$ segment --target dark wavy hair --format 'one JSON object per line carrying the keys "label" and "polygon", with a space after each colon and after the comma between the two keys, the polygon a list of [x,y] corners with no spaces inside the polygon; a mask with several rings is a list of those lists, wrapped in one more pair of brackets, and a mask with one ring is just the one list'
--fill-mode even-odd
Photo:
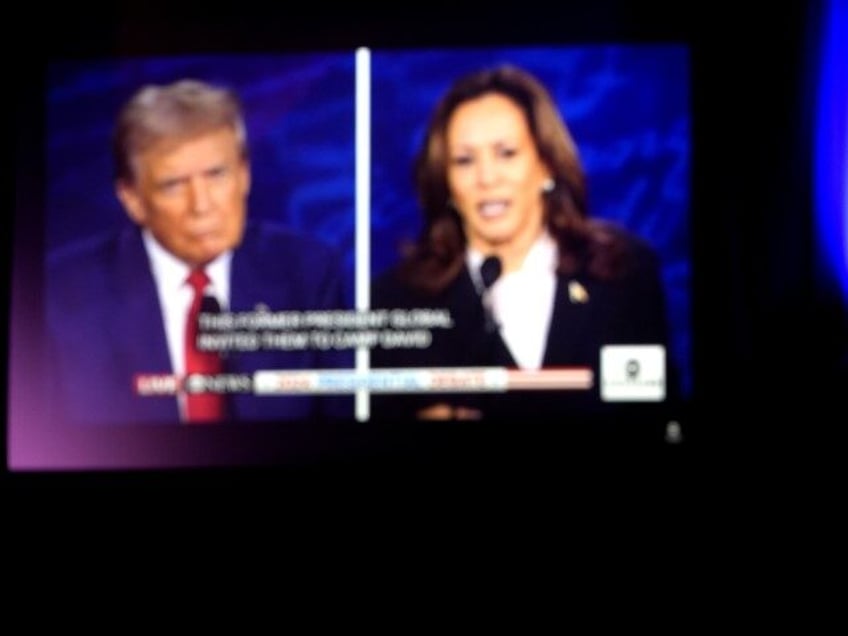
{"label": "dark wavy hair", "polygon": [[466,239],[459,215],[449,203],[448,166],[446,131],[454,111],[463,103],[493,93],[505,96],[514,102],[524,113],[537,151],[554,179],[554,190],[540,194],[544,197],[544,223],[558,245],[559,257],[558,272],[571,275],[584,273],[601,279],[615,278],[623,273],[626,244],[619,230],[611,224],[588,218],[586,181],[576,145],[552,98],[540,81],[527,72],[514,66],[505,66],[477,71],[459,78],[437,104],[415,163],[415,178],[420,205],[424,216],[424,227],[417,241],[405,248],[400,273],[402,280],[418,290],[432,294],[440,292],[456,278],[464,264]]}

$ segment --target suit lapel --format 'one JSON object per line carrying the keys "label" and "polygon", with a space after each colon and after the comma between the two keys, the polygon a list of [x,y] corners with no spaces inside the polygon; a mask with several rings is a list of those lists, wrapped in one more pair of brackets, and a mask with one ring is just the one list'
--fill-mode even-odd
{"label": "suit lapel", "polygon": [[[558,276],[556,284],[552,315],[543,360],[543,366],[557,366],[595,363],[585,341],[586,334],[595,333],[591,325],[593,302],[591,285],[573,278]],[[450,359],[454,359],[464,351],[469,355],[463,356],[477,364],[491,364],[515,367],[516,363],[499,332],[488,339],[484,336],[484,322],[482,304],[466,267],[449,290],[446,301],[456,325],[457,341],[450,344],[458,350],[447,352]]]}
{"label": "suit lapel", "polygon": [[[558,276],[556,286],[553,310],[542,366],[559,366],[590,362],[582,359],[581,353],[584,348],[583,335],[592,331],[588,322],[591,315],[591,297],[587,294],[585,298],[579,293],[573,293],[574,290],[586,290],[586,285],[570,277]],[[572,294],[569,290],[570,285],[577,287],[572,287]]]}
{"label": "suit lapel", "polygon": [[[255,257],[258,249],[252,227],[247,227],[242,244],[234,253],[230,273],[230,312],[247,312],[265,309],[275,311],[286,309],[302,309],[298,307],[282,307],[278,299],[291,297],[291,293],[286,288],[288,282],[285,276],[274,276],[273,282],[269,280],[268,262],[263,263]],[[249,373],[257,369],[276,367],[275,361],[279,356],[273,351],[260,350],[243,356],[238,352],[230,352],[226,364],[228,371]]]}
{"label": "suit lapel", "polygon": [[[136,373],[171,373],[171,367],[157,291],[139,232],[134,229],[120,236],[114,276],[114,297],[118,300],[114,307],[114,320],[109,320],[110,332],[108,336],[112,341],[111,350],[116,352],[116,370],[130,376]],[[175,399],[144,398],[140,402],[143,413],[138,416],[153,419],[176,419],[178,415]]]}
{"label": "suit lapel", "polygon": [[258,308],[256,304],[257,300],[263,298],[268,288],[265,282],[265,274],[260,264],[255,263],[252,257],[254,250],[250,245],[253,241],[251,228],[247,227],[242,244],[234,253],[231,265],[230,278],[230,311],[252,311]]}
{"label": "suit lapel", "polygon": [[263,243],[263,238],[258,228],[248,224],[241,245],[234,251],[230,274],[230,310],[235,312],[268,309],[275,311],[290,310],[303,310],[302,296],[297,293],[298,286],[304,284],[303,280],[295,280],[280,270],[286,260]]}
{"label": "suit lapel", "polygon": [[481,298],[477,292],[467,267],[464,267],[455,284],[449,288],[447,303],[456,327],[454,333],[458,339],[450,345],[455,351],[449,352],[450,359],[455,359],[458,354],[463,358],[463,363],[472,366],[489,365],[513,367],[517,365],[499,332],[486,333],[484,314]]}

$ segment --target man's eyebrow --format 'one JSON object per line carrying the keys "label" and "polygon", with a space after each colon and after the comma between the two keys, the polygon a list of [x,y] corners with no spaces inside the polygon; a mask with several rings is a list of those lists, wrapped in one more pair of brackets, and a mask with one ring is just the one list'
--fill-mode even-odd
{"label": "man's eyebrow", "polygon": [[168,176],[159,178],[154,182],[158,185],[166,185],[179,182],[184,181],[188,179],[188,175],[176,175],[172,176]]}

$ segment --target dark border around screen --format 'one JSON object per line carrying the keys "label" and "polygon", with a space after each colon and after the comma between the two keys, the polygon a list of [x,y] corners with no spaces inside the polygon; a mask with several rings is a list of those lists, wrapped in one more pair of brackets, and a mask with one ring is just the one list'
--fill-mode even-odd
{"label": "dark border around screen", "polygon": [[[453,20],[422,18],[412,33],[409,20],[371,13],[296,17],[285,22],[247,17],[237,23],[213,17],[188,24],[177,19],[167,26],[142,19],[119,7],[113,16],[96,19],[69,16],[69,35],[49,38],[39,32],[33,17],[26,26],[33,34],[17,71],[21,93],[16,132],[16,237],[10,271],[39,271],[40,211],[43,207],[43,65],[52,56],[90,57],[230,51],[277,51],[343,50],[364,44],[375,47],[550,44],[597,42],[684,42],[691,50],[693,121],[693,341],[694,395],[684,423],[685,442],[677,449],[668,444],[659,425],[647,431],[612,423],[594,431],[536,431],[424,428],[338,426],[333,443],[322,437],[308,442],[311,452],[270,460],[270,466],[310,466],[325,470],[406,465],[430,466],[446,458],[453,466],[501,466],[494,458],[509,445],[518,444],[512,460],[531,465],[540,441],[569,443],[581,439],[593,446],[658,449],[665,455],[700,448],[730,448],[753,438],[767,442],[786,433],[802,433],[800,424],[789,431],[762,421],[765,407],[781,395],[781,403],[804,404],[816,412],[835,401],[835,391],[844,379],[835,361],[844,322],[839,307],[815,295],[809,178],[798,167],[810,164],[809,106],[802,93],[815,14],[799,2],[782,11],[774,29],[763,30],[759,10],[704,6],[673,9],[663,3],[630,8],[623,3],[601,3],[592,8],[547,10],[542,22],[532,10],[520,20],[495,20],[481,35],[472,11],[460,11]],[[22,366],[40,343],[15,337],[9,344],[9,356],[20,355]],[[7,374],[8,392],[21,390],[18,368]],[[555,470],[557,454],[547,448],[542,464]],[[17,307],[27,290],[9,289],[10,302]]]}

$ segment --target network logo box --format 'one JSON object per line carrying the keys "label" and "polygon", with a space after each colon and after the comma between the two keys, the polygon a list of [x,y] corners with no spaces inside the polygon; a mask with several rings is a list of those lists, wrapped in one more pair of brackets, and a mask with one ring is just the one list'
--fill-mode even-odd
{"label": "network logo box", "polygon": [[601,400],[611,402],[634,401],[663,401],[666,396],[666,354],[665,347],[660,345],[608,345],[601,348],[600,369],[600,377]]}

